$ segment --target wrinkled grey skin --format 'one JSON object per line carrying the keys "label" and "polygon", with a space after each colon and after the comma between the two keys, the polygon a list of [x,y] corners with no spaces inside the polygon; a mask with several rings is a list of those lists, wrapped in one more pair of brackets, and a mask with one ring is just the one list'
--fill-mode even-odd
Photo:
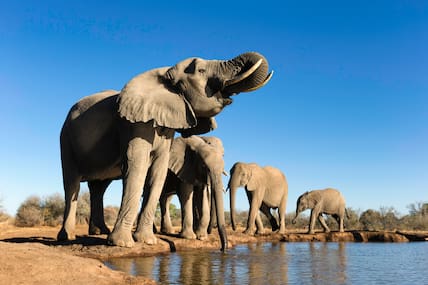
{"label": "wrinkled grey skin", "polygon": [[[177,194],[180,201],[182,214],[182,229],[179,236],[189,239],[193,239],[197,238],[203,240],[207,238],[208,234],[208,227],[211,220],[211,196],[216,192],[223,194],[222,174],[224,173],[224,150],[222,142],[219,138],[202,136],[192,136],[187,138],[179,137],[174,139],[171,147],[169,169],[168,175],[160,198],[161,218],[161,232],[166,233],[172,233],[173,231],[169,211],[169,205],[173,194]],[[214,216],[223,216],[224,212],[223,203],[217,203],[213,209]]]}
{"label": "wrinkled grey skin", "polygon": [[[267,216],[271,224],[273,232],[279,229],[279,233],[285,233],[285,222],[286,206],[288,195],[288,184],[285,175],[278,169],[270,166],[262,167],[254,163],[248,163],[236,162],[230,170],[230,177],[228,185],[228,189],[230,189],[230,210],[232,227],[235,231],[235,206],[236,192],[238,187],[245,187],[246,192],[250,207],[249,215],[246,229],[244,233],[251,235],[255,234],[257,226],[257,233],[263,233],[264,231],[262,222],[259,213],[259,209]],[[279,223],[279,228],[274,216],[271,214],[270,209],[278,209]]]}
{"label": "wrinkled grey skin", "polygon": [[[122,179],[123,183],[122,201],[115,226],[108,238],[109,244],[130,247],[134,246],[134,240],[154,245],[157,241],[152,228],[155,211],[168,170],[169,150],[176,130],[186,136],[205,133],[214,128],[213,117],[232,102],[231,96],[237,93],[254,90],[264,85],[270,77],[267,73],[268,65],[263,56],[257,53],[245,53],[229,61],[205,60],[198,58],[189,58],[171,67],[165,67],[147,71],[131,79],[119,93],[113,90],[105,91],[83,98],[72,107],[63,125],[60,137],[62,166],[65,195],[65,206],[63,226],[58,234],[58,240],[67,240],[74,239],[75,220],[77,199],[81,181],[87,181],[94,201],[90,203],[95,213],[91,219],[91,230],[103,232],[107,231],[102,217],[102,195],[112,179]],[[144,184],[149,190],[135,234],[131,231],[137,215]],[[222,249],[226,248],[226,233],[223,226],[220,230],[223,242]],[[216,202],[221,203],[222,196],[215,195]],[[225,225],[219,216],[219,225]],[[149,168],[151,175],[147,176]]]}
{"label": "wrinkled grey skin", "polygon": [[327,188],[322,190],[315,190],[307,192],[303,194],[298,198],[297,202],[296,211],[296,215],[292,222],[295,223],[297,218],[300,213],[308,209],[311,209],[310,223],[308,233],[311,234],[315,233],[315,224],[317,218],[324,229],[324,232],[331,232],[327,225],[322,215],[323,214],[327,214],[331,215],[335,218],[339,225],[339,231],[344,233],[344,218],[346,213],[345,200],[342,194],[338,190],[330,188]]}

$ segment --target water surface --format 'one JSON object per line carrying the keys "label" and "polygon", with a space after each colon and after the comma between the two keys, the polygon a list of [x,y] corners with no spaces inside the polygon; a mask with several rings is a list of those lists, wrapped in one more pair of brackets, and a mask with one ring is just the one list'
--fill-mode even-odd
{"label": "water surface", "polygon": [[119,258],[110,260],[106,264],[114,269],[124,271],[133,275],[141,275],[155,280],[160,284],[428,284],[428,243],[424,242],[398,243],[326,243],[319,242],[309,243],[292,243],[277,242],[273,243],[259,243],[239,245],[223,254],[219,251],[198,250],[172,253],[150,257],[130,258]]}

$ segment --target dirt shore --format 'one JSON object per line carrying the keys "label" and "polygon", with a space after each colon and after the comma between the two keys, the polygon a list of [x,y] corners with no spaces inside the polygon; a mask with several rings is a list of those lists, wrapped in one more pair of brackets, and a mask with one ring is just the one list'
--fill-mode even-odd
{"label": "dirt shore", "polygon": [[[205,241],[181,239],[175,235],[158,235],[158,244],[151,246],[138,243],[132,248],[123,248],[106,245],[106,235],[94,236],[87,236],[87,226],[77,226],[77,240],[69,242],[57,242],[55,238],[60,227],[47,227],[21,228],[6,224],[0,226],[0,280],[6,284],[92,284],[95,279],[97,284],[155,284],[155,282],[146,278],[130,276],[124,273],[112,270],[105,266],[101,261],[116,257],[145,256],[174,251],[194,250],[200,248],[218,250],[221,248],[216,230]],[[237,244],[266,241],[301,242],[310,242],[314,241],[329,242],[345,241],[350,242],[395,242],[428,241],[428,232],[376,232],[356,231],[308,234],[300,232],[288,232],[282,235],[271,233],[254,237],[241,234],[242,230],[233,233],[229,228],[228,233],[229,249]]]}

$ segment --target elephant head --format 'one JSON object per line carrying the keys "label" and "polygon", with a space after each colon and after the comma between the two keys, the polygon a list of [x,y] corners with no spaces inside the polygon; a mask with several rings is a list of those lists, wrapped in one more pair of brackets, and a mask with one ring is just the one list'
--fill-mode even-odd
{"label": "elephant head", "polygon": [[219,113],[224,107],[232,103],[231,96],[241,92],[253,91],[265,85],[271,78],[272,72],[268,74],[268,62],[261,54],[254,52],[247,52],[227,61],[213,60],[206,60],[199,58],[190,58],[180,62],[173,66],[154,69],[136,76],[127,83],[119,95],[119,112],[120,116],[131,122],[146,122],[153,120],[154,126],[160,126],[175,129],[182,132],[184,136],[205,133],[215,128],[215,123],[211,118]]}
{"label": "elephant head", "polygon": [[305,211],[305,210],[314,208],[316,203],[315,197],[312,196],[310,192],[306,192],[300,196],[299,197],[297,201],[296,209],[296,213],[295,217],[292,221],[293,224],[295,224],[298,216],[301,212]]}
{"label": "elephant head", "polygon": [[216,212],[220,237],[223,249],[227,243],[225,228],[222,175],[224,172],[224,149],[221,140],[215,137],[207,137],[191,136],[186,138],[180,137],[175,138],[170,151],[169,169],[176,174],[179,179],[187,183],[197,186],[201,186],[210,185],[211,189],[212,199]]}
{"label": "elephant head", "polygon": [[235,230],[235,206],[236,192],[239,187],[245,187],[247,191],[252,191],[258,189],[262,182],[260,174],[260,169],[258,165],[254,163],[246,163],[236,162],[232,167],[230,171],[230,177],[227,189],[230,189],[230,213],[231,217],[232,229]]}

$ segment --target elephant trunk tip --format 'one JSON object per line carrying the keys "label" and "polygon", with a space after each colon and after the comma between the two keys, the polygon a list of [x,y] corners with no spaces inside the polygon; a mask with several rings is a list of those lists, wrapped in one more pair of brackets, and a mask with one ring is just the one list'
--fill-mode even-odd
{"label": "elephant trunk tip", "polygon": [[298,218],[294,218],[292,221],[292,224],[296,224],[296,219]]}

